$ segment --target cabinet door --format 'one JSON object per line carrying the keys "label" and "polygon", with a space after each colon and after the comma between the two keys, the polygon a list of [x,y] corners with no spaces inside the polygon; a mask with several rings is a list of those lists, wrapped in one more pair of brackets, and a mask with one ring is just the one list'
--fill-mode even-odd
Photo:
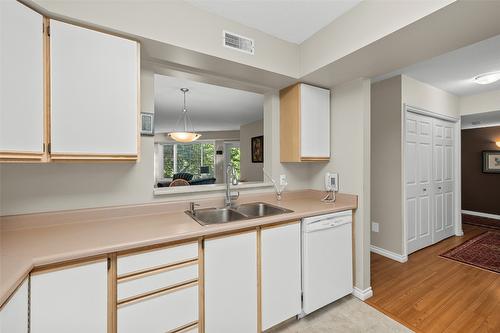
{"label": "cabinet door", "polygon": [[309,160],[328,159],[330,156],[330,91],[326,89],[310,86],[305,84],[301,84],[301,127],[300,131],[301,141],[301,160]]}
{"label": "cabinet door", "polygon": [[249,232],[231,236],[209,239],[205,241],[205,333],[255,333],[257,329],[257,245],[256,232]]}
{"label": "cabinet door", "polygon": [[31,333],[64,333],[68,332],[77,333],[107,333],[107,262],[103,260],[98,262],[86,264],[79,266],[52,271],[33,274],[31,278],[31,306],[30,310],[31,328]]}
{"label": "cabinet door", "polygon": [[11,0],[1,0],[0,5],[0,159],[41,159],[43,154],[44,124],[43,91],[43,17],[17,1]]}
{"label": "cabinet door", "polygon": [[0,332],[5,333],[24,333],[28,332],[28,282],[26,279],[14,294],[1,310],[0,313]]}
{"label": "cabinet door", "polygon": [[300,313],[301,309],[301,273],[300,250],[300,223],[297,223],[263,229],[261,233],[261,274],[262,296],[262,329],[266,330]]}
{"label": "cabinet door", "polygon": [[138,44],[133,41],[107,34],[57,21],[50,20],[51,58],[51,159],[90,159],[94,158],[111,159],[133,159],[137,157],[138,149],[138,79],[139,69]]}

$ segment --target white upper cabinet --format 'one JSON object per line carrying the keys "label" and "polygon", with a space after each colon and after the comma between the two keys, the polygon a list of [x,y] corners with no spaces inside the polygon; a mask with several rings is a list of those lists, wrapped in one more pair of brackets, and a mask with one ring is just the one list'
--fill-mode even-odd
{"label": "white upper cabinet", "polygon": [[54,20],[50,20],[50,29],[51,57],[50,62],[51,84],[51,159],[136,159],[138,152],[138,108],[139,46],[137,42]]}
{"label": "white upper cabinet", "polygon": [[28,293],[29,285],[28,280],[25,280],[2,308],[0,311],[0,333],[24,333],[28,332],[28,314],[29,310],[28,308],[29,300]]}
{"label": "white upper cabinet", "polygon": [[57,270],[33,274],[31,278],[30,311],[30,333],[65,333],[69,332],[76,333],[107,333],[107,286],[108,282],[107,271],[107,260],[97,262],[83,264],[79,266],[64,268]]}
{"label": "white upper cabinet", "polygon": [[330,157],[330,90],[299,83],[280,91],[280,154],[281,162],[298,162],[327,161]]}
{"label": "white upper cabinet", "polygon": [[328,159],[330,156],[330,91],[325,89],[320,88],[304,84],[301,85],[301,159]]}
{"label": "white upper cabinet", "polygon": [[0,159],[41,159],[43,153],[44,131],[43,52],[43,17],[17,1],[11,0],[1,0],[0,5]]}

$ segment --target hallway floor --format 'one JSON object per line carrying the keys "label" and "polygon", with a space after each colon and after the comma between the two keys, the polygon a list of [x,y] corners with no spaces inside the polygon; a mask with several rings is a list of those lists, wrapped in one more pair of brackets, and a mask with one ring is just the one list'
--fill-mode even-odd
{"label": "hallway floor", "polygon": [[372,288],[375,295],[366,302],[396,320],[417,332],[450,332],[500,332],[500,274],[491,272],[439,257],[439,255],[471,238],[488,230],[483,228],[464,224],[464,237],[451,237],[437,244],[411,254],[407,263],[402,264],[379,255],[372,253],[371,260]]}

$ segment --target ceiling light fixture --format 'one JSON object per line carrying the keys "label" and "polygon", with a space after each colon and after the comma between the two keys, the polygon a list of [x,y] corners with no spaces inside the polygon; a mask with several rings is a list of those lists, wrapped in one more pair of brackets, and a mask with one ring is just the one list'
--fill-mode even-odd
{"label": "ceiling light fixture", "polygon": [[500,140],[499,140],[497,141],[496,142],[496,146],[500,148]]}
{"label": "ceiling light fixture", "polygon": [[490,84],[500,80],[500,71],[496,72],[486,73],[475,77],[474,80],[477,84],[483,84],[481,85]]}
{"label": "ceiling light fixture", "polygon": [[[182,91],[184,100],[182,113],[180,117],[175,126],[176,130],[173,132],[167,133],[169,137],[178,142],[186,143],[195,141],[201,137],[201,134],[195,132],[195,131],[190,118],[187,112],[186,101],[186,93],[190,90],[187,88],[181,88],[180,90]],[[183,125],[183,130],[177,132],[177,129],[181,122]]]}

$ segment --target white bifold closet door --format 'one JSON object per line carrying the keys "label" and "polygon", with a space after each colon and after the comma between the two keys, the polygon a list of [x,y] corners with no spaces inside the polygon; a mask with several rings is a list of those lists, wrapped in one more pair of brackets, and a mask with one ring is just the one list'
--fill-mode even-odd
{"label": "white bifold closet door", "polygon": [[422,115],[407,112],[406,118],[405,167],[405,177],[406,195],[405,199],[407,247],[408,254],[438,242],[454,234],[454,203],[455,199],[454,186],[454,123],[449,122]]}
{"label": "white bifold closet door", "polygon": [[454,235],[454,203],[455,199],[454,194],[454,167],[453,163],[454,159],[454,125],[449,122],[433,119],[433,173],[434,213],[434,243]]}
{"label": "white bifold closet door", "polygon": [[432,213],[431,182],[432,176],[431,172],[432,158],[432,120],[427,117],[417,115],[409,112],[406,119],[406,150],[405,172],[406,196],[405,200],[406,208],[407,234],[407,246],[408,254],[432,244]]}

